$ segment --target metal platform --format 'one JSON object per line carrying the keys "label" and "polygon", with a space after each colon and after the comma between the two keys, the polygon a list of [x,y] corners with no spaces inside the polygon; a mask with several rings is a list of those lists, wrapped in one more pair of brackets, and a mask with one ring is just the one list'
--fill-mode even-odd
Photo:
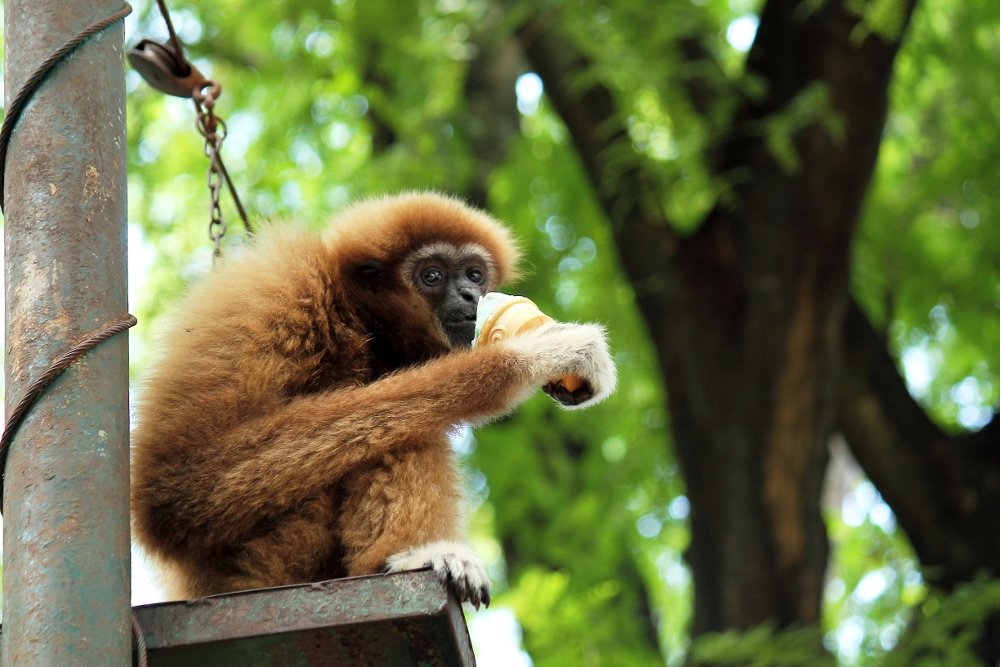
{"label": "metal platform", "polygon": [[134,610],[147,642],[149,667],[268,667],[373,666],[400,667],[475,666],[475,661],[461,606],[429,570],[334,580],[318,583],[232,593],[193,600],[138,606]]}

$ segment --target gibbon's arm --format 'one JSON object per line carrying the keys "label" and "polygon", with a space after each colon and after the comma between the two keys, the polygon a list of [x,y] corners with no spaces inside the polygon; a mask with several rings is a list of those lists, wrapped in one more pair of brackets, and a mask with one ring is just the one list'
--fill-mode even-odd
{"label": "gibbon's arm", "polygon": [[[338,389],[295,399],[266,416],[245,423],[214,437],[212,465],[190,471],[191,484],[211,491],[179,498],[191,538],[225,544],[253,529],[254,523],[279,515],[328,487],[345,474],[396,450],[441,441],[448,429],[462,421],[481,422],[509,412],[550,376],[572,371],[587,379],[595,389],[595,402],[607,396],[615,386],[615,370],[607,350],[603,329],[594,325],[556,324],[496,345],[458,351],[356,388]],[[200,473],[211,478],[197,479]]]}

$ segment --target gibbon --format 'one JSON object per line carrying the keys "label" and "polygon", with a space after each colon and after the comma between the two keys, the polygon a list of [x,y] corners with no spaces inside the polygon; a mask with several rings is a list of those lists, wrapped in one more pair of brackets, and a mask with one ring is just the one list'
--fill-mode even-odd
{"label": "gibbon", "polygon": [[360,202],[341,214],[324,235],[278,225],[262,231],[254,243],[204,277],[179,303],[139,402],[133,440],[131,493],[134,537],[165,570],[172,599],[430,566],[463,602],[489,603],[489,583],[483,564],[463,541],[460,481],[447,435],[461,422],[479,424],[509,412],[551,377],[572,372],[585,380],[573,397],[556,396],[576,408],[604,399],[617,381],[603,329],[597,325],[556,323],[493,345],[470,347],[479,297],[514,275],[518,252],[507,230],[492,217],[437,194],[408,194]]}

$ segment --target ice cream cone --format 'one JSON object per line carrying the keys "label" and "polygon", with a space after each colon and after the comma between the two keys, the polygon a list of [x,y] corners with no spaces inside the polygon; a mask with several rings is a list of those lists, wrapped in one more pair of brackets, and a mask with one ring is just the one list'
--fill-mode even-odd
{"label": "ice cream cone", "polygon": [[[540,310],[534,302],[524,296],[516,296],[495,292],[487,293],[479,302],[473,345],[495,344],[512,336],[522,335],[554,320]],[[582,378],[572,374],[567,374],[558,378],[550,379],[549,384],[560,385],[571,393],[583,385]]]}

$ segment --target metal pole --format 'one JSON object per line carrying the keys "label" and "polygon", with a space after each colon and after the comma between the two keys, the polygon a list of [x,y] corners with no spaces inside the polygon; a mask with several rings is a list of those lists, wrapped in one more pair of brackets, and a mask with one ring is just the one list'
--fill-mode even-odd
{"label": "metal pole", "polygon": [[[6,469],[4,536],[2,664],[6,665],[129,665],[131,660],[129,588],[127,340],[122,333],[87,353],[57,379],[30,411],[13,442]],[[6,392],[8,409],[47,364],[81,337],[126,311],[125,213],[126,195],[123,29],[119,23],[89,39],[55,68],[23,113],[10,144],[5,180]],[[33,69],[60,45],[84,27],[121,9],[122,0],[8,0],[5,4],[5,90],[8,103]]]}

